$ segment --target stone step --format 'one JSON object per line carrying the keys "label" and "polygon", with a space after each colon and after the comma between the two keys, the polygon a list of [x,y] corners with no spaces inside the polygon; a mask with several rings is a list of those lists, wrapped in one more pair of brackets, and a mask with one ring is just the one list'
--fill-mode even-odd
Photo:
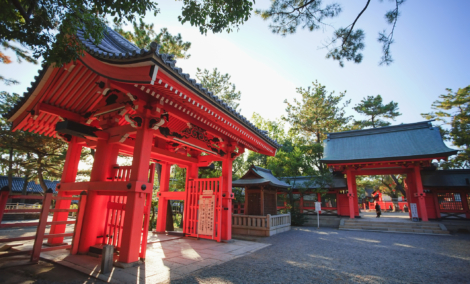
{"label": "stone step", "polygon": [[396,225],[382,224],[384,223],[378,224],[372,224],[348,223],[344,223],[345,226],[350,226],[355,227],[353,226],[362,227],[378,227],[397,228],[401,228],[420,229],[435,230],[439,230],[440,228],[440,226],[439,225],[433,226],[429,226],[423,225],[419,226],[413,225]]}
{"label": "stone step", "polygon": [[340,226],[339,229],[342,230],[353,230],[368,231],[385,232],[404,233],[425,234],[435,234],[446,235],[450,234],[449,231],[437,230],[431,230],[411,229],[391,229],[384,227],[364,227],[362,228],[356,227]]}
{"label": "stone step", "polygon": [[425,224],[405,223],[398,223],[378,222],[349,222],[347,221],[343,223],[346,224],[354,225],[369,226],[384,226],[393,227],[402,226],[420,228],[440,228],[440,224]]}

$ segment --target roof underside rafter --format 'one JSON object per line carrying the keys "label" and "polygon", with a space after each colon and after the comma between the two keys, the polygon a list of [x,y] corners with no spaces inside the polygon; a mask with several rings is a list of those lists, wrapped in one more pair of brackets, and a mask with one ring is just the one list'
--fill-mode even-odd
{"label": "roof underside rafter", "polygon": [[[241,147],[269,155],[274,155],[279,145],[247,120],[201,86],[175,66],[170,56],[160,54],[155,50],[141,52],[140,56],[133,52],[139,58],[138,62],[128,54],[112,62],[103,57],[103,52],[92,51],[87,44],[88,53],[77,62],[58,68],[44,67],[21,102],[8,114],[9,119],[14,122],[14,129],[28,131],[49,136],[56,136],[55,125],[64,119],[103,128],[103,117],[109,120],[113,114],[119,114],[112,117],[118,127],[130,123],[124,117],[136,114],[135,106],[131,107],[117,105],[132,104],[119,96],[118,101],[109,102],[109,94],[113,92],[127,95],[131,101],[138,100],[145,101],[147,107],[151,107],[153,113],[167,116],[164,126],[172,131],[181,131],[190,124],[212,137],[237,143]],[[110,44],[115,43],[117,36],[113,34],[113,41],[103,43],[109,48]],[[119,42],[128,48],[130,43]],[[160,131],[166,139],[167,133]],[[198,149],[197,145],[191,145],[194,149]],[[96,121],[98,116],[101,122]]]}

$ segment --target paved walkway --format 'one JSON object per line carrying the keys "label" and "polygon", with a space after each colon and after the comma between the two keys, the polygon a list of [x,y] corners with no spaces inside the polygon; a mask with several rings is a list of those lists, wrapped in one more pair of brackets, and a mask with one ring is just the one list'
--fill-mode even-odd
{"label": "paved walkway", "polygon": [[230,243],[219,243],[209,240],[199,240],[161,235],[150,237],[145,263],[136,267],[123,269],[114,267],[112,272],[108,275],[100,274],[100,270],[101,258],[84,255],[70,255],[69,252],[64,250],[42,253],[40,257],[84,273],[110,283],[158,283],[172,281],[188,275],[197,270],[221,264],[228,261],[247,255],[268,246],[270,244],[237,240]]}

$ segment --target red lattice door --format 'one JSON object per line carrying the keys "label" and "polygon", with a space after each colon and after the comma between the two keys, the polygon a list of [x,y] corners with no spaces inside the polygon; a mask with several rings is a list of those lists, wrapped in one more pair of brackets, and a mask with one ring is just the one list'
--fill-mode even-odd
{"label": "red lattice door", "polygon": [[219,242],[221,241],[221,235],[222,195],[221,189],[222,185],[222,177],[218,178],[202,179],[195,179],[189,180],[186,186],[187,197],[186,200],[186,208],[184,211],[184,232],[189,236],[208,239],[213,239]]}

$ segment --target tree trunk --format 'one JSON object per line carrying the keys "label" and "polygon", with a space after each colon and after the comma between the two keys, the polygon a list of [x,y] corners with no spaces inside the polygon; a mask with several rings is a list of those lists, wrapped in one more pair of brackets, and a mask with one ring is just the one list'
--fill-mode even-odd
{"label": "tree trunk", "polygon": [[166,231],[174,231],[173,218],[172,210],[171,205],[171,203],[169,199],[168,201],[167,211],[166,226]]}
{"label": "tree trunk", "polygon": [[11,146],[9,149],[9,156],[8,173],[8,185],[10,192],[11,194],[12,192],[12,187],[13,169],[13,149]]}
{"label": "tree trunk", "polygon": [[[30,171],[31,170],[27,169],[25,174],[23,186],[22,191],[22,195],[27,195],[27,188],[29,181],[30,175]],[[27,157],[28,162],[31,157],[31,155],[28,151],[27,156]],[[25,203],[25,199],[23,199],[19,202],[24,203]]]}
{"label": "tree trunk", "polygon": [[39,182],[43,190],[43,191],[45,195],[48,189],[46,184],[45,184],[42,171],[43,171],[41,163],[42,157],[38,157],[38,170],[37,170]]}
{"label": "tree trunk", "polygon": [[399,182],[395,175],[390,175],[391,179],[392,178],[396,185],[396,189],[398,189],[406,199],[406,192],[402,185]]}

